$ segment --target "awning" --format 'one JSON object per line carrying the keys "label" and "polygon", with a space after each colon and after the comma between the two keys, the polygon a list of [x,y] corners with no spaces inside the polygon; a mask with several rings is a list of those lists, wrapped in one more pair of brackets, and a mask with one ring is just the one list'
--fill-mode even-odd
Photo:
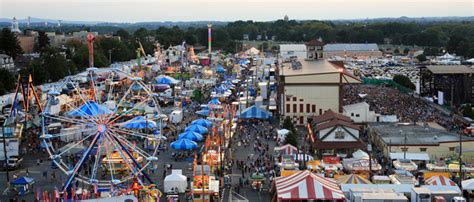
{"label": "awning", "polygon": [[[429,161],[430,159],[428,153],[408,153],[407,151],[406,155],[406,159],[410,160],[421,161]],[[399,159],[405,159],[405,156],[403,152],[398,152],[394,153],[390,153],[390,159],[394,160]]]}
{"label": "awning", "polygon": [[278,200],[344,200],[345,196],[333,179],[321,177],[309,171],[305,170],[285,177],[279,177],[275,178],[275,182],[277,195]]}

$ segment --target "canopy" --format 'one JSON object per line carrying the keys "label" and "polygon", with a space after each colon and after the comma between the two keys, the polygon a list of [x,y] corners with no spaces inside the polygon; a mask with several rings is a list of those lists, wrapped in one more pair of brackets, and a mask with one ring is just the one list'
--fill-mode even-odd
{"label": "canopy", "polygon": [[295,160],[302,161],[310,161],[314,160],[313,156],[307,154],[303,154],[302,153],[298,154],[295,154],[293,155]]}
{"label": "canopy", "polygon": [[219,98],[213,98],[212,100],[208,102],[208,105],[219,105],[222,103],[217,99]]}
{"label": "canopy", "polygon": [[466,60],[466,62],[473,63],[474,63],[474,58],[473,58]]}
{"label": "canopy", "polygon": [[353,174],[349,174],[351,175],[345,175],[338,178],[340,179],[337,179],[337,184],[372,184],[369,180],[359,175]]}
{"label": "canopy", "polygon": [[208,109],[204,109],[202,110],[196,111],[196,114],[204,116],[209,116],[210,112]]}
{"label": "canopy", "polygon": [[157,77],[156,80],[155,84],[166,84],[170,85],[171,84],[175,84],[179,83],[179,81],[169,76],[161,75]]}
{"label": "canopy", "polygon": [[250,63],[251,62],[247,59],[242,59],[238,61],[238,64],[241,65],[246,65]]}
{"label": "canopy", "polygon": [[462,188],[465,190],[474,190],[474,179],[470,179],[462,181]]}
{"label": "canopy", "polygon": [[133,83],[131,87],[131,90],[134,91],[138,91],[143,90],[143,87],[138,83]]}
{"label": "canopy", "polygon": [[86,103],[81,106],[77,109],[73,110],[68,113],[69,116],[81,117],[94,116],[109,114],[113,113],[112,112],[112,111],[108,109],[104,106],[100,105],[93,101],[87,101]]}
{"label": "canopy", "polygon": [[216,71],[219,73],[224,73],[226,71],[221,64],[218,64]]}
{"label": "canopy", "polygon": [[194,124],[190,126],[185,129],[185,131],[189,131],[194,132],[201,134],[205,134],[209,132],[207,128],[203,126],[199,125],[194,125]]}
{"label": "canopy", "polygon": [[171,148],[178,150],[192,150],[198,148],[198,144],[195,142],[191,140],[185,139],[180,139],[176,141],[175,141],[170,144]]}
{"label": "canopy", "polygon": [[34,178],[26,177],[22,176],[24,177],[21,177],[10,183],[12,185],[22,185],[33,184],[35,182]]}
{"label": "canopy", "polygon": [[391,154],[390,152],[390,159],[394,160],[397,159],[403,159],[406,157],[407,160],[429,161],[430,159],[428,153],[415,153],[407,152],[406,155],[402,152],[395,152],[397,153],[392,152]]}
{"label": "canopy", "polygon": [[157,79],[156,84],[168,84],[168,85],[172,84],[172,80],[166,77],[162,77],[162,78]]}
{"label": "canopy", "polygon": [[250,55],[256,55],[260,53],[260,51],[254,47],[252,47],[246,51],[245,50],[245,54]]}
{"label": "canopy", "polygon": [[183,175],[182,174],[182,170],[177,169],[173,169],[171,175],[166,176],[164,180],[164,191],[167,192],[171,192],[172,189],[178,189],[176,190],[180,193],[184,193],[186,191],[187,183],[187,177]]}
{"label": "canopy", "polygon": [[291,155],[296,154],[298,153],[298,149],[294,146],[290,144],[287,144],[279,147],[275,147],[274,150],[280,152],[284,155]]}
{"label": "canopy", "polygon": [[243,119],[268,119],[272,117],[271,113],[265,110],[263,110],[258,107],[254,105],[254,106],[248,108],[243,111],[242,113],[238,114],[238,118]]}
{"label": "canopy", "polygon": [[191,122],[192,125],[199,125],[205,127],[210,127],[212,126],[212,122],[206,119],[200,118],[202,119],[198,119]]}
{"label": "canopy", "polygon": [[440,176],[433,176],[425,180],[425,184],[428,185],[433,185],[450,186],[457,186],[455,182],[448,178],[444,176],[438,175]]}
{"label": "canopy", "polygon": [[285,135],[289,133],[290,131],[287,129],[281,129],[277,131],[277,134],[280,135]]}
{"label": "canopy", "polygon": [[365,152],[359,149],[360,150],[358,150],[353,153],[352,154],[353,158],[358,159],[369,159],[369,155]]}
{"label": "canopy", "polygon": [[145,117],[141,116],[137,116],[137,117],[120,124],[121,127],[131,129],[137,129],[152,128],[156,128],[157,126],[156,122],[155,122],[151,120],[147,120]]}
{"label": "canopy", "polygon": [[202,141],[204,139],[202,135],[196,132],[190,131],[186,131],[186,132],[179,134],[179,139],[186,139],[194,141]]}
{"label": "canopy", "polygon": [[275,178],[275,182],[277,195],[278,200],[344,200],[345,198],[343,193],[333,179],[326,178],[322,177],[305,170],[285,177],[279,177]]}
{"label": "canopy", "polygon": [[445,54],[445,55],[438,57],[441,59],[455,59],[455,56],[451,55],[448,53]]}

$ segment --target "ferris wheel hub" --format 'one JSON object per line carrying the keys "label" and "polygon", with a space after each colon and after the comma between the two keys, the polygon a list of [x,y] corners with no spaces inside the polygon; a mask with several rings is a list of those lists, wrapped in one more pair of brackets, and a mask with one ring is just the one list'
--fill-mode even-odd
{"label": "ferris wheel hub", "polygon": [[99,124],[98,127],[98,131],[101,133],[103,133],[107,131],[107,127],[103,124]]}

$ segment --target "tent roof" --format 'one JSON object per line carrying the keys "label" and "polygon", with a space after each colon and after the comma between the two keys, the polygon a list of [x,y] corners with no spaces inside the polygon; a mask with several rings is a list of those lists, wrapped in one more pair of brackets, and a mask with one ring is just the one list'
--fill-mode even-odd
{"label": "tent roof", "polygon": [[276,147],[273,149],[276,151],[281,151],[282,153],[287,155],[296,154],[298,153],[298,149],[294,146],[290,144],[287,144],[282,146]]}
{"label": "tent roof", "polygon": [[275,178],[275,182],[277,193],[278,199],[283,200],[340,200],[345,199],[344,195],[337,184],[331,179],[322,177],[318,175],[314,174],[309,171],[305,170],[288,176]]}
{"label": "tent roof", "polygon": [[254,106],[248,108],[238,115],[238,118],[245,119],[268,119],[272,117],[271,113],[265,110],[263,110],[254,105]]}
{"label": "tent roof", "polygon": [[34,178],[26,177],[22,176],[24,177],[21,177],[10,183],[13,185],[23,185],[30,184],[35,182]]}
{"label": "tent roof", "polygon": [[77,109],[73,110],[68,113],[68,115],[73,116],[77,116],[81,117],[88,116],[94,116],[107,114],[111,114],[113,112],[104,106],[100,105],[93,101],[87,101],[86,103],[81,106]]}
{"label": "tent roof", "polygon": [[425,184],[430,185],[450,186],[457,186],[455,182],[448,178],[444,176],[440,175],[438,176],[433,176],[425,180]]}
{"label": "tent roof", "polygon": [[359,175],[353,174],[349,174],[351,175],[346,175],[342,176],[338,179],[337,180],[337,184],[372,184],[369,180]]}
{"label": "tent roof", "polygon": [[[429,161],[430,159],[428,153],[411,153],[407,152],[406,155],[406,159],[411,160],[416,160]],[[392,160],[399,159],[404,159],[404,153],[402,152],[395,152],[397,153],[392,152],[391,154],[390,152],[390,157]]]}

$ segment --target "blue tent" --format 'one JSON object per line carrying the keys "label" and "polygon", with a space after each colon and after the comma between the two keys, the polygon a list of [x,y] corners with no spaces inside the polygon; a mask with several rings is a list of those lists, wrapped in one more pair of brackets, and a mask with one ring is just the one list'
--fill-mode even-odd
{"label": "blue tent", "polygon": [[141,116],[138,116],[121,124],[121,127],[131,129],[137,129],[152,128],[156,128],[157,126],[156,122],[155,122],[151,120],[147,120],[145,117]]}
{"label": "blue tent", "polygon": [[133,83],[131,87],[132,91],[139,91],[143,89],[143,88],[140,84],[136,83]]}
{"label": "blue tent", "polygon": [[196,114],[204,116],[209,116],[210,112],[208,109],[204,109],[202,110],[196,111]]}
{"label": "blue tent", "polygon": [[34,183],[35,182],[34,178],[26,177],[22,176],[24,177],[21,177],[10,183],[12,185],[25,185],[30,184],[30,185]]}
{"label": "blue tent", "polygon": [[208,105],[219,105],[222,103],[217,99],[219,98],[213,98],[212,100],[208,102]]}
{"label": "blue tent", "polygon": [[196,149],[198,148],[198,144],[195,142],[191,140],[185,139],[180,139],[176,141],[175,141],[170,144],[171,148],[178,150],[191,150]]}
{"label": "blue tent", "polygon": [[199,125],[192,125],[188,127],[186,127],[185,131],[197,132],[197,133],[201,134],[205,134],[209,132],[207,128],[203,126]]}
{"label": "blue tent", "polygon": [[271,113],[265,110],[263,110],[259,108],[254,105],[254,106],[248,108],[243,111],[239,114],[237,116],[238,118],[243,119],[268,119],[272,117]]}
{"label": "blue tent", "polygon": [[88,101],[77,109],[73,110],[68,113],[69,116],[81,117],[90,116],[96,116],[101,115],[110,114],[113,112],[104,106],[102,106],[93,101]]}
{"label": "blue tent", "polygon": [[196,132],[190,131],[186,131],[186,132],[179,134],[179,139],[186,139],[194,141],[202,141],[204,139],[202,135]]}
{"label": "blue tent", "polygon": [[198,119],[191,122],[192,125],[200,125],[206,127],[210,127],[212,126],[212,122],[206,119],[200,118],[202,119]]}
{"label": "blue tent", "polygon": [[221,64],[218,64],[216,71],[216,72],[220,73],[224,73],[226,71]]}
{"label": "blue tent", "polygon": [[164,77],[159,78],[156,82],[156,84],[169,84],[167,85],[173,84],[173,82],[170,78]]}
{"label": "blue tent", "polygon": [[250,63],[251,62],[247,59],[242,59],[238,61],[238,64],[241,65],[246,65]]}

